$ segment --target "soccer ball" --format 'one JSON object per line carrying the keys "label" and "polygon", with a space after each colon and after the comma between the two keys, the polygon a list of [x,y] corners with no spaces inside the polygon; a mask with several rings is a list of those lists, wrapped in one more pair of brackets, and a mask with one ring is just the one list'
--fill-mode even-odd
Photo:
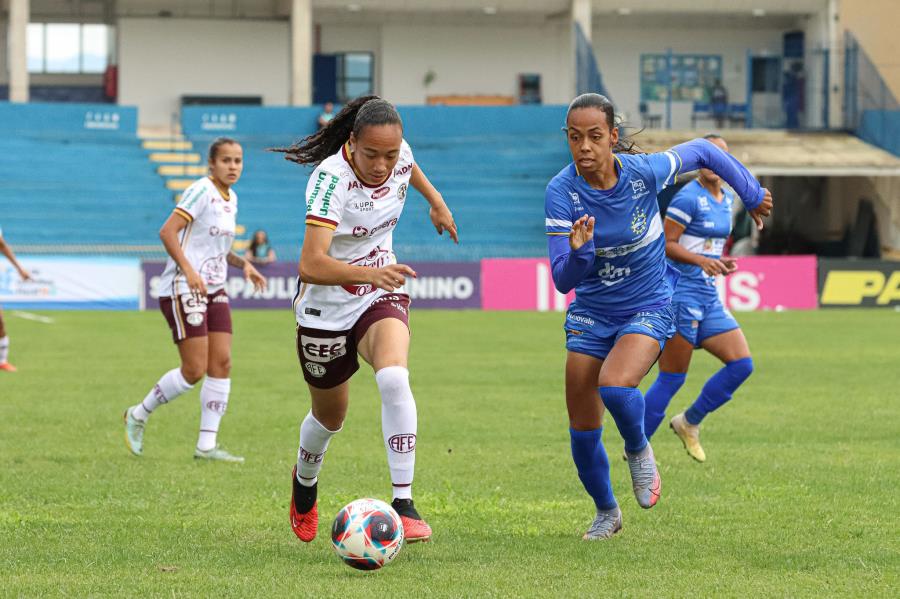
{"label": "soccer ball", "polygon": [[335,551],[346,564],[360,570],[378,570],[393,560],[399,552],[404,539],[404,531],[400,517],[390,505],[377,499],[363,498],[351,502],[339,511],[332,526],[332,541]]}

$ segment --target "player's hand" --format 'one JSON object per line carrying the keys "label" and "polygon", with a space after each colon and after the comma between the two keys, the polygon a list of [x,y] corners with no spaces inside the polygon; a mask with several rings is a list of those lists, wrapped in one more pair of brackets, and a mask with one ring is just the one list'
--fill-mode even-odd
{"label": "player's hand", "polygon": [[202,278],[195,270],[191,269],[185,273],[187,283],[190,293],[199,299],[207,297],[207,289],[205,283]]}
{"label": "player's hand", "polygon": [[737,260],[733,258],[729,257],[723,257],[719,260],[727,269],[726,275],[735,272],[737,269]]}
{"label": "player's hand", "polygon": [[32,276],[31,275],[28,271],[23,268],[19,268],[18,271],[20,278],[24,281],[29,281],[33,280]]}
{"label": "player's hand", "polygon": [[770,191],[764,188],[765,195],[761,204],[756,208],[748,212],[755,222],[758,230],[764,229],[763,218],[770,215],[773,208],[773,199]]}
{"label": "player's hand", "polygon": [[595,221],[595,217],[589,217],[583,214],[573,225],[569,235],[570,248],[575,251],[582,247],[584,244],[593,239]]}
{"label": "player's hand", "polygon": [[381,268],[373,269],[369,282],[373,285],[383,290],[391,292],[398,288],[402,287],[406,281],[406,276],[417,277],[416,273],[412,268],[407,265],[401,264],[392,264]]}
{"label": "player's hand", "polygon": [[429,211],[429,216],[438,234],[442,235],[444,231],[448,232],[451,238],[455,243],[459,243],[457,227],[454,220],[451,212],[445,203],[439,206],[432,206]]}
{"label": "player's hand", "polygon": [[707,257],[701,257],[699,264],[698,264],[707,276],[728,275],[730,271],[728,266],[721,260]]}
{"label": "player's hand", "polygon": [[245,279],[252,283],[256,292],[264,292],[267,286],[267,281],[265,277],[259,273],[257,269],[248,261],[246,261],[243,270]]}

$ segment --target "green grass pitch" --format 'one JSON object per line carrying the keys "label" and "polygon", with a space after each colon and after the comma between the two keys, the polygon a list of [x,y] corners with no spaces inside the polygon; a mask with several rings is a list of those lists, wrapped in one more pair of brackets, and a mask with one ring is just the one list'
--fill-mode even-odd
{"label": "green grass pitch", "polygon": [[[330,520],[345,502],[364,495],[390,499],[376,386],[367,366],[352,381],[350,418],[331,445],[320,481],[320,535],[308,546],[295,539],[288,525],[289,478],[297,447],[299,421],[308,409],[308,396],[294,355],[292,315],[288,312],[237,312],[231,404],[219,437],[225,447],[248,458],[243,466],[197,463],[192,458],[199,415],[197,390],[160,409],[149,423],[142,459],[128,454],[123,439],[122,416],[178,358],[159,313],[49,313],[53,325],[22,319],[6,311],[16,374],[0,373],[0,596],[283,596],[288,597],[689,596],[896,596],[900,578],[900,314],[892,311],[832,311],[740,314],[757,369],[732,402],[708,418],[702,431],[708,462],[692,463],[670,431],[662,426],[654,442],[663,480],[663,498],[653,510],[640,510],[631,493],[621,442],[610,420],[605,435],[615,489],[624,513],[624,530],[611,541],[587,543],[579,539],[593,517],[592,504],[580,485],[570,458],[562,382],[564,355],[560,314],[454,312],[413,312],[412,382],[420,413],[415,492],[417,505],[436,531],[432,543],[406,546],[392,565],[377,573],[361,573],[340,564],[329,545]],[[717,365],[699,351],[686,384],[672,404],[670,416],[688,404]]]}

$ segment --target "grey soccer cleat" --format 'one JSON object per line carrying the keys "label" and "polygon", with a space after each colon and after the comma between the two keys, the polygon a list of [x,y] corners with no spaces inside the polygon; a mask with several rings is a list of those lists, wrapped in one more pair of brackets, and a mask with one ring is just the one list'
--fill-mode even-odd
{"label": "grey soccer cleat", "polygon": [[133,454],[138,456],[142,455],[143,437],[146,422],[137,419],[133,415],[133,407],[128,407],[123,416],[125,427],[125,435],[126,445]]}
{"label": "grey soccer cleat", "polygon": [[244,463],[244,458],[240,456],[236,456],[231,454],[226,450],[217,445],[209,450],[205,450],[195,449],[194,458],[203,460],[218,461],[233,463]]}
{"label": "grey soccer cleat", "polygon": [[661,482],[651,446],[649,442],[644,449],[635,454],[625,451],[632,480],[634,494],[640,506],[645,509],[653,507],[660,498]]}
{"label": "grey soccer cleat", "polygon": [[583,536],[583,540],[600,540],[610,538],[622,529],[622,514],[618,506],[610,510],[598,510],[596,517],[588,530]]}

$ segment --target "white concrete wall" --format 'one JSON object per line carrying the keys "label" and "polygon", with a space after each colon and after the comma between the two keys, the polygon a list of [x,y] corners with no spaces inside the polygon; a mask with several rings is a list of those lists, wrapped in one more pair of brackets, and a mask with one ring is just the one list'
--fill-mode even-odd
{"label": "white concrete wall", "polygon": [[[518,97],[518,73],[540,73],[543,103],[558,104],[570,101],[573,90],[574,57],[571,47],[569,24],[565,23],[539,26],[467,25],[451,26],[429,25],[385,25],[381,31],[381,54],[382,92],[385,97],[399,104],[423,104],[429,95],[464,94],[494,94]],[[422,81],[429,70],[435,73],[434,81],[427,88]]]}
{"label": "white concrete wall", "polygon": [[289,85],[289,34],[287,22],[195,19],[152,19],[128,18],[118,20],[119,104],[138,106],[140,125],[145,126],[165,126],[179,109],[181,96],[188,94],[237,95],[260,95],[265,105],[284,105],[288,103]]}
{"label": "white concrete wall", "polygon": [[[669,47],[676,53],[705,54],[720,54],[723,60],[722,80],[729,93],[729,103],[742,103],[746,102],[747,80],[747,50],[751,49],[756,54],[781,55],[783,29],[742,29],[737,26],[729,30],[704,28],[700,19],[694,27],[681,23],[671,27],[624,27],[604,28],[602,19],[594,23],[593,42],[596,58],[606,86],[618,111],[626,115],[631,124],[640,126],[639,104],[640,100],[640,55],[646,53],[665,53]],[[672,102],[672,129],[691,128],[692,102]],[[665,128],[665,102],[651,102],[648,106],[650,113],[663,115],[663,124]]]}

